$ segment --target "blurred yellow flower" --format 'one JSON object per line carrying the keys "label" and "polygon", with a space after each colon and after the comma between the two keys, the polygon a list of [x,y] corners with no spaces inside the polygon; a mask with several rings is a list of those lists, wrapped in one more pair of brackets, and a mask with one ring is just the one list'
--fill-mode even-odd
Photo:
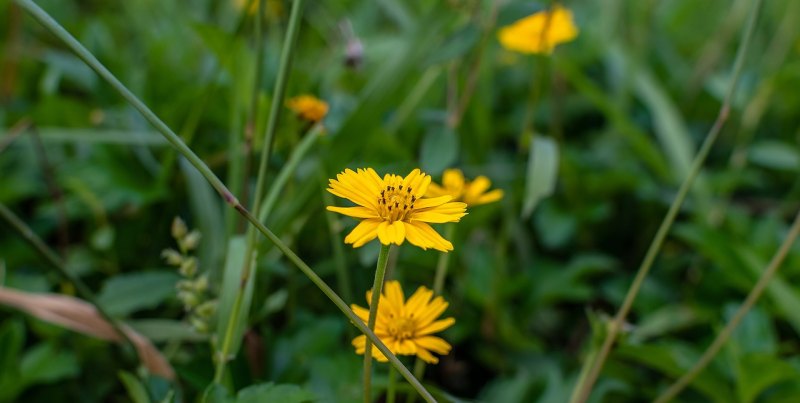
{"label": "blurred yellow flower", "polygon": [[500,29],[498,38],[502,46],[511,51],[530,54],[551,54],[556,45],[570,41],[576,38],[579,31],[573,20],[572,12],[556,3],[551,9],[535,13]]}
{"label": "blurred yellow flower", "polygon": [[[263,14],[265,16],[269,19],[278,19],[283,13],[283,4],[278,0],[267,0]],[[251,15],[255,14],[256,10],[258,9],[260,0],[233,0],[233,4],[236,9],[240,11],[244,10],[247,6],[247,14]]]}
{"label": "blurred yellow flower", "polygon": [[[441,338],[431,335],[450,327],[455,323],[455,319],[451,318],[436,320],[445,310],[449,304],[440,296],[432,299],[434,293],[425,287],[419,287],[416,291],[408,300],[404,302],[404,293],[398,281],[387,281],[379,302],[374,333],[395,355],[415,355],[424,361],[433,364],[438,363],[438,358],[431,353],[447,355],[451,349],[451,345]],[[366,349],[366,335],[360,335],[351,341],[358,354],[364,354]],[[368,322],[369,310],[354,304],[351,306],[355,314],[364,322]],[[382,362],[388,361],[386,357],[372,344],[372,354],[375,359]],[[372,291],[367,291],[367,302],[371,301]]]}
{"label": "blurred yellow flower", "polygon": [[472,206],[494,202],[500,200],[503,196],[503,190],[497,189],[486,192],[491,186],[491,182],[486,176],[479,176],[471,182],[467,182],[461,170],[457,169],[448,169],[444,171],[442,179],[442,187],[432,182],[427,190],[426,197],[437,197],[445,195],[451,195],[454,201],[461,201],[465,203],[469,206]]}
{"label": "blurred yellow flower", "polygon": [[285,105],[296,114],[301,119],[306,121],[315,123],[321,121],[327,114],[329,107],[327,103],[311,95],[301,95],[288,99]]}
{"label": "blurred yellow flower", "polygon": [[404,178],[398,175],[386,174],[382,180],[372,168],[353,170],[348,169],[337,175],[337,179],[330,179],[328,191],[337,196],[348,199],[359,206],[353,207],[343,207],[327,206],[328,210],[363,220],[346,237],[344,242],[359,247],[378,237],[383,245],[400,244],[405,240],[424,249],[431,248],[445,252],[453,249],[452,244],[437,233],[428,223],[458,222],[465,214],[466,204],[458,202],[450,202],[450,196],[423,199],[432,178],[416,168]]}

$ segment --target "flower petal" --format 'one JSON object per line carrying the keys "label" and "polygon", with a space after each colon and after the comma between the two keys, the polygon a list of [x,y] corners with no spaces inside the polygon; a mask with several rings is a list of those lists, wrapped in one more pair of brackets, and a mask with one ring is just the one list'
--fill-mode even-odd
{"label": "flower petal", "polygon": [[432,336],[426,336],[422,337],[415,338],[415,343],[419,346],[426,349],[430,350],[439,354],[448,354],[452,347],[451,345],[444,340],[438,337]]}
{"label": "flower petal", "polygon": [[417,221],[411,221],[406,223],[405,227],[406,233],[406,239],[413,244],[424,249],[431,248],[444,252],[453,250],[453,247],[451,243],[443,238],[425,222]]}
{"label": "flower petal", "polygon": [[377,234],[378,225],[384,221],[377,219],[364,219],[345,237],[344,243],[353,244],[354,248],[361,246],[375,238]]}
{"label": "flower petal", "polygon": [[447,318],[445,319],[439,320],[417,330],[415,334],[418,336],[423,336],[432,334],[443,330],[452,326],[455,322],[455,318]]}
{"label": "flower petal", "polygon": [[379,218],[378,213],[374,210],[364,207],[360,206],[354,207],[346,207],[326,206],[327,210],[330,211],[357,218]]}
{"label": "flower petal", "polygon": [[405,224],[401,221],[396,221],[390,224],[384,220],[377,226],[377,234],[382,244],[389,245],[393,243],[399,245],[405,240],[406,235]]}

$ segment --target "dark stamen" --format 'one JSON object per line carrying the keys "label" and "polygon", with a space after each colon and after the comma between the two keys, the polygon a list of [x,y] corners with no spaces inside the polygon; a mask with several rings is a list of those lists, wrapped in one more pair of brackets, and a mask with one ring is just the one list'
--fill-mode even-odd
{"label": "dark stamen", "polygon": [[399,190],[402,190],[403,189],[403,185],[399,185]]}

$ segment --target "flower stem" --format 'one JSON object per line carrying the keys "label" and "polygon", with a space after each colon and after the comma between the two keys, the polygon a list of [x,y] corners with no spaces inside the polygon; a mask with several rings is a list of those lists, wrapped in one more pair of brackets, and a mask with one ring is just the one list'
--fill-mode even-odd
{"label": "flower stem", "polygon": [[608,333],[596,357],[593,361],[587,376],[575,387],[580,393],[573,393],[573,402],[583,403],[587,400],[620,330],[644,281],[652,266],[685,198],[700,170],[711,148],[728,118],[731,101],[736,89],[741,72],[745,56],[748,50],[763,0],[757,0],[743,33],[742,41],[738,49],[728,89],[717,118],[694,159],[688,175],[683,182],[648,249],[644,259],[626,295],[622,305],[612,321],[607,328]]}
{"label": "flower stem", "polygon": [[127,88],[79,42],[46,12],[31,0],[14,0],[32,17],[66,45],[129,103],[180,153],[185,157],[220,195],[229,206],[234,209],[271,242],[294,265],[350,320],[388,359],[391,363],[427,402],[436,402],[433,397],[401,362],[336,293],[318,275],[277,236],[253,216],[236,198],[219,178],[211,170],[167,125]]}
{"label": "flower stem", "polygon": [[[378,257],[372,291],[367,327],[373,332],[375,326],[380,298],[382,291],[389,253],[390,245],[382,245]],[[370,403],[371,399],[371,378],[372,372],[371,368],[372,360],[372,343],[368,337],[365,344],[363,385],[364,391],[364,403]]]}
{"label": "flower stem", "polygon": [[677,381],[673,384],[656,399],[654,403],[665,403],[676,397],[688,384],[692,382],[711,361],[727,341],[739,324],[763,293],[767,286],[778,270],[800,232],[800,212],[798,212],[789,232],[756,284],[752,289],[743,303],[726,326],[718,335],[695,365]]}
{"label": "flower stem", "polygon": [[[433,286],[433,290],[436,295],[440,295],[443,289],[445,280],[448,270],[450,253],[446,253],[442,252],[439,256],[437,263],[434,282]],[[455,234],[455,230],[456,226],[452,223],[447,223],[445,230],[445,239],[452,240]]]}
{"label": "flower stem", "polygon": [[395,403],[396,397],[396,376],[397,372],[391,367],[389,367],[388,382],[387,394],[386,403]]}

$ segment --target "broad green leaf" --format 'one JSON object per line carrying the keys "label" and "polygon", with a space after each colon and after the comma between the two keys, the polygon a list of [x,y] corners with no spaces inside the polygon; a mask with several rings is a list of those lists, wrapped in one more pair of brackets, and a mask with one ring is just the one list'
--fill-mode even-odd
{"label": "broad green leaf", "polygon": [[797,171],[800,166],[800,152],[797,151],[796,145],[772,140],[774,141],[762,141],[752,145],[749,150],[748,159],[755,164],[768,168],[780,170],[793,171]]}
{"label": "broad green leaf", "polygon": [[118,275],[105,282],[98,296],[98,301],[111,315],[120,316],[126,316],[131,313],[144,309],[153,308],[157,306],[169,297],[175,294],[175,285],[179,277],[177,273],[170,271],[152,271],[148,272],[129,273]]}
{"label": "broad green leaf", "polygon": [[[794,329],[797,334],[800,334],[800,308],[800,294],[785,281],[779,271],[772,279],[767,288],[767,293],[777,306],[779,310]],[[751,249],[743,246],[735,250],[736,254],[740,256],[747,269],[752,274],[754,283],[769,263]]]}
{"label": "broad green leaf", "polygon": [[757,353],[751,353],[739,357],[737,364],[737,391],[740,401],[744,403],[749,403],[753,402],[769,388],[780,383],[789,382],[796,384],[800,383],[800,370],[794,366],[778,358],[771,354]]}
{"label": "broad green leaf", "polygon": [[140,320],[131,320],[125,322],[135,330],[153,342],[178,341],[200,341],[207,340],[208,336],[203,334],[197,333],[189,324],[184,322],[166,319],[144,319]]}
{"label": "broad green leaf", "polygon": [[551,195],[554,191],[558,175],[559,159],[559,154],[558,145],[551,139],[538,136],[534,136],[531,142],[528,159],[522,215],[525,218],[529,217],[540,200]]}
{"label": "broad green leaf", "polygon": [[16,394],[21,391],[21,386],[19,383],[20,374],[19,367],[19,357],[21,353],[25,337],[25,328],[23,324],[20,320],[13,319],[7,321],[0,329],[0,401],[13,401]]}
{"label": "broad green leaf", "polygon": [[117,374],[133,403],[150,403],[151,401],[146,388],[137,377],[125,371],[121,371]]}
{"label": "broad green leaf", "polygon": [[[635,362],[661,372],[673,379],[684,374],[699,357],[699,355],[689,351],[679,344],[673,343],[668,344],[637,345],[622,345],[616,349],[615,355],[626,360]],[[725,380],[720,377],[710,368],[706,368],[706,370],[700,373],[692,382],[690,386],[698,391],[711,401],[723,403],[735,401],[733,394]]]}
{"label": "broad green leaf", "polygon": [[76,376],[80,371],[76,357],[72,351],[58,351],[52,344],[44,343],[38,345],[25,353],[22,359],[21,366],[21,376],[20,383],[24,385],[29,385],[54,382],[66,378]]}
{"label": "broad green leaf", "polygon": [[201,271],[208,271],[212,280],[220,278],[217,273],[210,271],[222,264],[223,246],[225,244],[223,216],[220,199],[216,192],[205,180],[184,158],[180,158],[180,167],[187,180],[187,191],[195,227],[201,232],[202,236],[197,252],[201,267]]}
{"label": "broad green leaf", "polygon": [[236,399],[236,403],[258,403],[262,402],[281,403],[300,403],[316,401],[318,396],[296,385],[267,383],[249,386],[239,392]]}
{"label": "broad green leaf", "polygon": [[689,307],[684,305],[667,305],[660,309],[650,313],[641,320],[632,331],[630,337],[631,341],[642,341],[667,334],[667,333],[682,329],[697,323],[700,319],[695,311]]}
{"label": "broad green leaf", "polygon": [[203,393],[202,401],[209,403],[233,403],[235,400],[226,387],[216,382],[211,382],[206,388]]}
{"label": "broad green leaf", "polygon": [[[230,317],[233,313],[233,307],[240,288],[242,271],[244,267],[246,244],[245,236],[238,236],[231,239],[228,244],[223,280],[218,307],[217,336],[217,344],[218,348],[222,345]],[[229,354],[234,355],[238,352],[245,329],[248,324],[247,320],[250,309],[253,291],[255,267],[251,267],[251,275],[245,287],[244,294],[238,316],[235,320],[237,325],[234,329]]]}
{"label": "broad green leaf", "polygon": [[444,128],[435,128],[428,131],[425,136],[422,143],[420,153],[420,161],[421,169],[425,172],[432,175],[436,175],[440,173],[445,169],[453,165],[456,161],[459,151],[459,141],[458,134],[452,130]]}

